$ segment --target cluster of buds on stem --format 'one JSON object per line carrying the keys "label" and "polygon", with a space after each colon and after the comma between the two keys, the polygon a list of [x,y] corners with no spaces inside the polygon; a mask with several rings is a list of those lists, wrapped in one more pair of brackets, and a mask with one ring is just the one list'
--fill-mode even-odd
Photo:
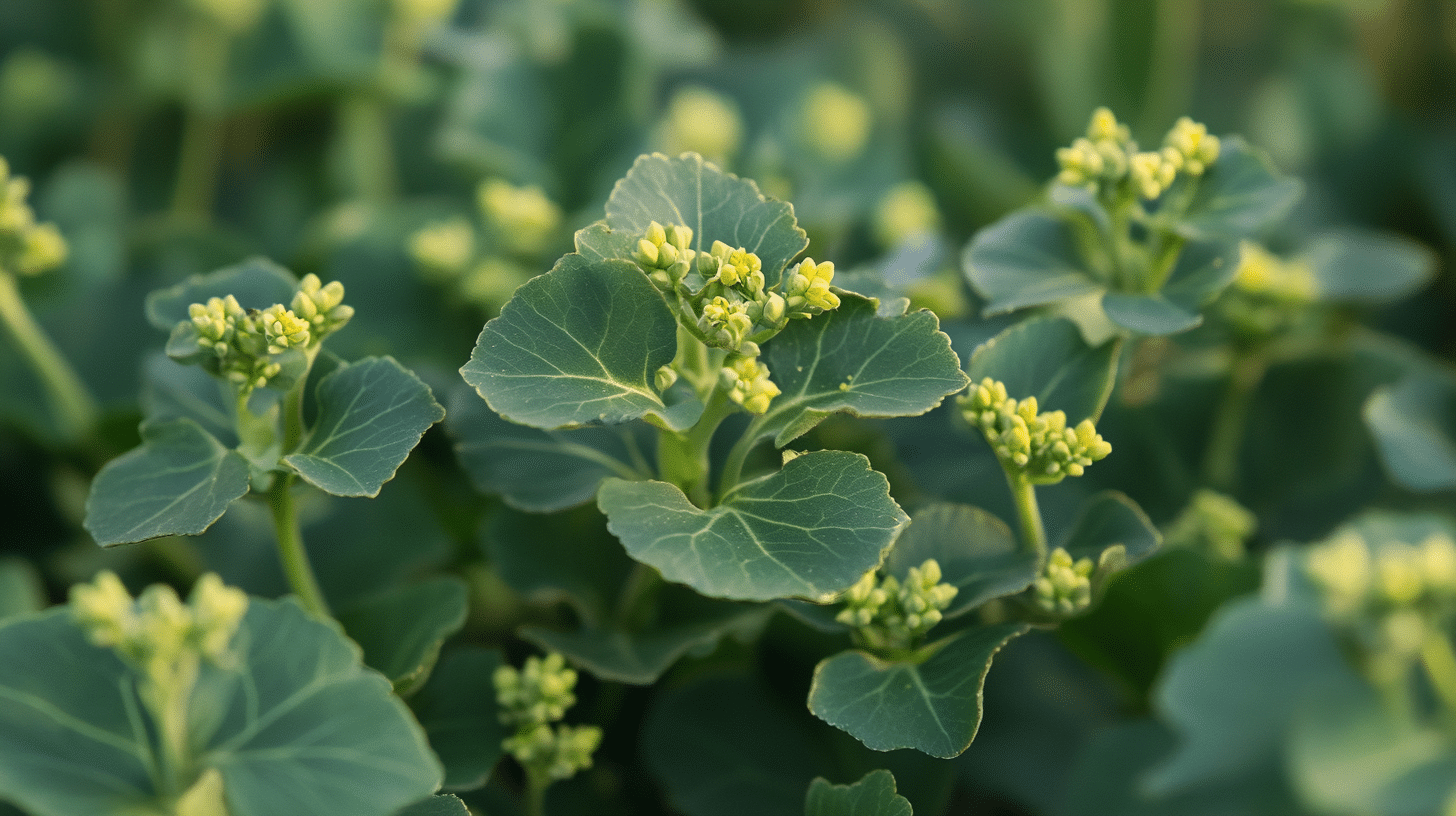
{"label": "cluster of buds on stem", "polygon": [[780,394],[781,390],[769,377],[769,370],[754,357],[731,357],[727,364],[720,370],[720,379],[727,392],[728,398],[754,415],[766,413],[772,399]]}
{"label": "cluster of buds on stem", "polygon": [[500,179],[491,179],[482,183],[477,190],[478,203],[487,228],[496,241],[509,253],[515,255],[535,256],[545,249],[562,221],[561,209],[537,186],[516,186]]}
{"label": "cluster of buds on stem", "polygon": [[67,243],[53,223],[37,223],[34,212],[28,203],[30,185],[27,179],[10,175],[8,163],[0,157],[0,272],[9,272],[26,276],[37,275],[60,266],[66,260],[68,253]]}
{"label": "cluster of buds on stem", "polygon": [[1220,156],[1220,142],[1217,136],[1208,134],[1206,127],[1186,117],[1180,118],[1165,136],[1162,148],[1154,151],[1140,151],[1127,126],[1119,122],[1109,109],[1102,107],[1094,111],[1085,136],[1075,139],[1071,146],[1058,149],[1056,156],[1061,169],[1056,181],[1062,184],[1086,188],[1095,193],[1115,196],[1120,190],[1127,189],[1141,199],[1152,200],[1162,195],[1180,175],[1197,178]]}
{"label": "cluster of buds on stem", "polygon": [[1095,566],[1091,559],[1085,557],[1074,561],[1068,551],[1059,547],[1051,552],[1041,573],[1034,581],[1031,596],[1040,608],[1059,617],[1068,617],[1086,609],[1092,602],[1092,577]]}
{"label": "cluster of buds on stem", "polygon": [[942,620],[942,614],[957,594],[958,588],[942,581],[941,570],[936,559],[928,559],[921,566],[910,568],[903,583],[892,576],[879,577],[875,570],[868,571],[844,596],[845,608],[838,613],[835,620],[854,628],[856,638],[863,645],[876,651],[889,652],[913,649],[929,631]]}
{"label": "cluster of buds on stem", "polygon": [[988,377],[970,387],[968,394],[957,399],[965,421],[981,430],[1007,472],[1023,474],[1032,484],[1053,484],[1068,476],[1081,476],[1087,466],[1106,457],[1111,451],[1111,445],[1099,436],[1091,419],[1085,419],[1075,427],[1068,427],[1065,413],[1059,410],[1040,414],[1035,396],[1019,400],[1008,397],[1004,384]]}
{"label": "cluster of buds on stem", "polygon": [[565,779],[592,765],[592,754],[600,743],[602,731],[593,725],[570,726],[557,723],[576,701],[574,691],[578,674],[566,666],[561,654],[552,653],[543,659],[535,656],[529,657],[521,670],[507,665],[498,668],[493,677],[502,722],[516,731],[502,742],[503,748],[515,758],[533,779]]}
{"label": "cluster of buds on stem", "polygon": [[178,331],[189,337],[199,351],[204,369],[231,382],[244,394],[265,386],[283,370],[278,356],[294,350],[310,351],[316,349],[323,338],[345,325],[353,317],[353,308],[342,303],[344,288],[338,281],[324,285],[313,273],[304,277],[290,305],[276,304],[263,310],[244,310],[233,295],[189,305],[189,319],[181,324]]}
{"label": "cluster of buds on stem", "polygon": [[203,658],[215,663],[224,663],[249,601],[241,590],[225,586],[216,574],[208,573],[198,580],[185,605],[169,585],[152,585],[134,600],[114,573],[105,570],[92,583],[73,586],[70,599],[73,619],[95,645],[115,650],[125,661],[139,670],[145,677],[158,683],[188,672]]}
{"label": "cluster of buds on stem", "polygon": [[1229,561],[1236,561],[1244,556],[1245,542],[1254,534],[1258,524],[1256,516],[1230,496],[1208,489],[1200,489],[1193,494],[1189,503],[1164,532],[1166,546],[1199,549]]}
{"label": "cluster of buds on stem", "polygon": [[685,152],[695,152],[714,162],[726,162],[736,153],[741,142],[743,129],[742,118],[737,105],[732,99],[702,86],[687,86],[676,91],[671,98],[659,129],[658,140],[666,154],[675,155]]}
{"label": "cluster of buds on stem", "polygon": [[653,220],[642,239],[637,242],[636,261],[648,274],[655,284],[666,291],[670,291],[684,280],[693,267],[695,251],[690,248],[694,232],[684,225],[671,225],[664,227]]}

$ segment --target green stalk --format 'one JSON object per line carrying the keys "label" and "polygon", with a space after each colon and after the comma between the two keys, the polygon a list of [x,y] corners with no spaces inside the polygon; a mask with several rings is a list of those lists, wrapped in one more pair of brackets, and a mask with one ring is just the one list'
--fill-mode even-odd
{"label": "green stalk", "polygon": [[1198,0],[1157,0],[1150,68],[1142,105],[1140,133],[1151,134],[1169,125],[1180,113],[1189,109],[1198,58],[1198,41],[1201,13]]}
{"label": "green stalk", "polygon": [[1045,564],[1048,548],[1047,540],[1042,517],[1040,513],[1035,493],[1035,487],[1025,475],[1008,469],[1005,473],[1017,511],[1023,545],[1036,555],[1038,572]]}
{"label": "green stalk", "polygon": [[329,609],[310,565],[304,546],[291,491],[295,477],[290,473],[277,473],[269,493],[269,500],[281,564],[290,586],[308,612],[321,619],[330,618]]}
{"label": "green stalk", "polygon": [[94,400],[80,378],[35,320],[22,300],[16,278],[8,271],[0,269],[0,316],[31,367],[40,380],[59,422],[64,439],[74,442],[83,439],[95,425],[98,413]]}
{"label": "green stalk", "polygon": [[193,80],[188,90],[183,134],[171,205],[171,216],[176,221],[205,221],[210,219],[223,147],[222,82],[227,64],[230,41],[228,34],[219,30],[208,21],[195,20],[189,35],[189,69]]}
{"label": "green stalk", "polygon": [[692,502],[705,510],[712,504],[709,488],[709,445],[719,425],[735,408],[721,390],[715,390],[698,422],[686,434],[665,430],[660,431],[658,446],[658,468],[661,479],[682,488]]}
{"label": "green stalk", "polygon": [[763,417],[756,417],[748,426],[738,441],[730,451],[721,474],[718,493],[719,502],[741,481],[743,468],[749,455],[759,440]]}
{"label": "green stalk", "polygon": [[545,794],[552,781],[548,773],[543,770],[527,767],[527,785],[525,809],[527,816],[545,816]]}
{"label": "green stalk", "polygon": [[341,164],[346,188],[352,196],[374,204],[387,202],[395,197],[398,186],[393,147],[385,101],[378,92],[371,90],[355,90],[345,95],[339,106]]}
{"label": "green stalk", "polygon": [[1453,653],[1451,644],[1439,629],[1432,628],[1422,645],[1420,654],[1422,663],[1430,680],[1437,697],[1439,697],[1448,716],[1456,717],[1456,653]]}
{"label": "green stalk", "polygon": [[1239,456],[1249,409],[1253,396],[1267,369],[1267,360],[1261,349],[1238,353],[1214,416],[1209,438],[1203,458],[1202,476],[1205,485],[1221,492],[1232,493],[1238,485]]}

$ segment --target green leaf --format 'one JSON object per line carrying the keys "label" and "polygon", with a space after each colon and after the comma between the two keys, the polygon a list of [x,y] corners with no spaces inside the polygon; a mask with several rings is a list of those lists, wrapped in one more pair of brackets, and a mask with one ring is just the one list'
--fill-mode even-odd
{"label": "green leaf", "polygon": [[531,600],[545,603],[567,602],[583,624],[590,627],[605,626],[615,607],[616,599],[635,564],[607,531],[602,516],[592,507],[569,513],[541,515],[504,510],[496,513],[485,530],[485,552],[502,578],[511,588]]}
{"label": "green leaf", "polygon": [[1423,726],[1385,705],[1372,689],[1365,685],[1339,684],[1318,689],[1300,703],[1289,737],[1288,753],[1290,773],[1301,797],[1321,813],[1377,813],[1383,816],[1422,816],[1441,812],[1456,788],[1456,755],[1447,736],[1438,729]]}
{"label": "green leaf", "polygon": [[687,153],[673,159],[656,153],[638,158],[627,175],[616,184],[606,204],[606,223],[613,231],[634,236],[644,233],[653,220],[663,225],[682,224],[693,229],[693,248],[700,251],[709,250],[716,239],[732,247],[741,247],[758,254],[769,287],[776,285],[786,265],[809,245],[806,233],[796,225],[792,204],[765,198],[754,182],[726,173],[696,154]]}
{"label": "green leaf", "polygon": [[1395,301],[1413,293],[1427,284],[1434,275],[1436,259],[1430,249],[1410,239],[1395,234],[1346,229],[1317,239],[1301,254],[1315,278],[1320,299],[1382,303]]}
{"label": "green leaf", "polygon": [[1040,411],[1063,410],[1070,427],[1088,418],[1097,421],[1113,389],[1119,345],[1114,339],[1094,348],[1084,342],[1075,324],[1064,318],[1033,318],[1014,325],[980,346],[972,354],[967,369],[973,384],[988,376],[1006,385],[1008,396],[1017,399],[1036,396]]}
{"label": "green leaf", "polygon": [[321,379],[316,390],[318,417],[298,452],[285,456],[283,461],[316,487],[338,496],[377,496],[384,483],[389,481],[428,428],[444,417],[444,409],[435,401],[428,386],[390,357],[366,358],[340,367]]}
{"label": "green leaf", "polygon": [[365,663],[383,674],[404,694],[418,687],[433,668],[443,642],[464,624],[468,605],[467,588],[461,580],[447,576],[428,580],[415,585],[393,589],[340,611],[336,617],[349,635],[362,648]]}
{"label": "green leaf", "polygon": [[1038,573],[1035,554],[1019,550],[1010,528],[997,517],[979,508],[956,504],[931,504],[912,513],[911,523],[900,535],[885,561],[884,570],[902,581],[911,567],[918,567],[928,559],[935,558],[942,570],[942,580],[957,587],[959,591],[943,615],[948,619],[966,613],[993,599],[1017,593],[1031,585]]}
{"label": "green leaf", "polygon": [[1028,306],[1047,304],[1102,291],[1104,287],[1087,273],[1071,228],[1059,217],[1039,210],[1024,209],[1016,211],[978,232],[964,251],[962,262],[963,268],[975,290],[986,299],[985,314],[992,315]]}
{"label": "green leaf", "polygon": [[805,816],[914,816],[910,801],[896,794],[895,779],[889,770],[880,769],[871,772],[852,785],[835,785],[820,777],[814,779],[807,791],[804,808]]}
{"label": "green leaf", "polygon": [[576,232],[574,238],[577,253],[593,260],[610,260],[614,259],[631,261],[635,258],[637,236],[631,233],[613,231],[603,219]]}
{"label": "green leaf", "polygon": [[1102,306],[1109,319],[1125,328],[1146,335],[1167,335],[1190,329],[1202,323],[1201,308],[1228,285],[1236,274],[1238,246],[1234,241],[1191,241],[1182,250],[1168,280],[1159,292],[1148,294],[1107,292],[1102,299]]}
{"label": "green leaf", "polygon": [[847,651],[822,661],[815,670],[809,696],[809,708],[816,716],[854,736],[870,748],[880,752],[909,747],[942,759],[958,756],[972,743],[982,716],[981,696],[983,682],[996,652],[1010,640],[1028,630],[1023,624],[1001,624],[958,632],[921,663],[885,661],[861,651]]}
{"label": "green leaf", "polygon": [[1363,418],[1374,439],[1382,461],[1394,480],[1413,491],[1431,492],[1456,488],[1456,380],[1433,372],[1415,374],[1373,392],[1363,406]]}
{"label": "green leaf", "polygon": [[490,410],[475,391],[464,386],[453,392],[445,424],[455,442],[456,456],[478,490],[501,496],[508,505],[528,512],[549,513],[581,505],[594,499],[601,480],[607,477],[642,478],[649,474],[634,469],[632,462],[641,467],[655,442],[646,425],[608,426],[588,426],[576,429],[549,431],[509,422]]}
{"label": "green leaf", "polygon": [[1200,638],[1173,657],[1155,693],[1155,706],[1182,737],[1179,748],[1147,777],[1150,792],[1162,795],[1213,780],[1226,780],[1278,762],[1293,713],[1312,685],[1346,677],[1356,682],[1329,628],[1315,607],[1291,603],[1276,605],[1255,597],[1230,603],[1213,618]]}
{"label": "green leaf", "polygon": [[[358,650],[333,627],[312,618],[293,602],[253,599],[234,642],[238,663],[231,668],[204,667],[189,713],[189,734],[203,769],[216,769],[221,775],[231,816],[385,816],[434,792],[441,774],[421,731],[382,676],[361,666]],[[37,816],[115,813],[127,807],[154,809],[160,806],[143,760],[152,747],[139,744],[152,726],[135,696],[138,679],[110,650],[93,646],[72,622],[68,607],[0,627],[0,797],[10,798]]]}
{"label": "green leaf", "polygon": [[28,560],[15,556],[0,557],[0,623],[8,618],[39,611],[47,605],[47,599],[40,573]]}
{"label": "green leaf", "polygon": [[503,754],[502,742],[509,734],[500,721],[493,675],[504,662],[498,650],[475,647],[464,647],[446,653],[423,687],[411,699],[411,705],[444,769],[443,788],[451,790],[470,790],[483,786]]}
{"label": "green leaf", "polygon": [[194,303],[205,303],[209,298],[233,295],[244,309],[263,309],[276,304],[288,305],[298,289],[298,280],[286,269],[264,258],[251,258],[240,263],[205,275],[196,275],[172,287],[152,293],[146,300],[147,319],[157,329],[170,333],[181,321],[189,320],[188,307]]}
{"label": "green leaf", "polygon": [[464,802],[455,796],[446,794],[434,796],[398,811],[394,816],[471,816],[470,812]]}
{"label": "green leaf", "polygon": [[101,546],[135,542],[168,535],[194,535],[202,533],[226,511],[228,505],[249,491],[249,468],[245,457],[222,446],[219,442],[190,419],[180,419],[142,426],[143,445],[109,462],[95,477],[86,505],[85,528]]}
{"label": "green leaf", "polygon": [[594,261],[572,253],[563,257],[549,273],[528,281],[484,328],[470,360],[460,371],[466,382],[475,387],[491,408],[509,420],[540,428],[560,428],[596,422],[614,424],[651,414],[674,428],[687,427],[698,417],[671,412],[653,386],[656,370],[670,363],[676,352],[676,322],[657,290],[635,265],[622,261]]}
{"label": "green leaf", "polygon": [[238,443],[235,420],[236,408],[232,403],[229,385],[196,366],[182,364],[162,354],[148,356],[144,363],[141,402],[144,418],[151,423],[186,418],[194,421],[226,447],[235,447]]}
{"label": "green leaf", "polygon": [[1198,181],[1194,196],[1177,228],[1180,233],[1189,238],[1236,238],[1249,237],[1282,216],[1300,196],[1303,186],[1298,180],[1279,176],[1263,153],[1249,146],[1237,136],[1222,139],[1219,158]]}
{"label": "green leaf", "polygon": [[1093,496],[1084,503],[1070,529],[1060,544],[1073,559],[1090,558],[1095,565],[1108,549],[1120,546],[1123,550],[1115,565],[1108,565],[1113,569],[1119,569],[1140,561],[1156,549],[1162,541],[1162,536],[1139,506],[1124,494],[1116,491],[1104,491]]}
{"label": "green leaf", "polygon": [[598,504],[608,518],[608,525],[632,557],[660,570],[666,579],[690,585],[705,595],[746,600],[764,600],[796,596],[818,599],[843,591],[876,565],[908,518],[889,495],[887,478],[870,468],[865,456],[839,451],[816,451],[791,459],[780,471],[736,486],[720,505],[706,511],[693,506],[678,487],[658,481],[630,482],[609,478],[599,491]]}
{"label": "green leaf", "polygon": [[920,416],[938,405],[946,396],[965,388],[967,381],[947,335],[940,331],[934,314],[924,310],[894,317],[877,316],[874,301],[845,293],[838,309],[790,325],[765,345],[763,360],[782,392],[756,424],[758,438],[773,436],[779,448],[810,429],[829,414],[841,411],[864,417]]}
{"label": "green leaf", "polygon": [[1134,294],[1114,292],[1106,292],[1102,299],[1102,307],[1108,318],[1118,325],[1141,334],[1157,336],[1179,333],[1198,326],[1203,320],[1198,312],[1185,309],[1159,293],[1147,294]]}

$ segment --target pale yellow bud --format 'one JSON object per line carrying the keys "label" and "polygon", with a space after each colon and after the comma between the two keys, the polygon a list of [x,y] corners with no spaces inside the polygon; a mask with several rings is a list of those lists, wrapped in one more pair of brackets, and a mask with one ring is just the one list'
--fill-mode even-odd
{"label": "pale yellow bud", "polygon": [[819,155],[833,162],[843,162],[858,156],[867,144],[872,125],[872,115],[868,104],[862,97],[837,84],[821,83],[810,90],[803,106],[800,122],[800,131],[806,144]]}

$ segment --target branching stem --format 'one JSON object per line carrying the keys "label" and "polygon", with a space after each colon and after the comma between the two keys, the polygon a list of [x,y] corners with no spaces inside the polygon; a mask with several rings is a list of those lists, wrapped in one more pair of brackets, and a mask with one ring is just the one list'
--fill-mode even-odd
{"label": "branching stem", "polygon": [[95,402],[83,382],[35,320],[21,298],[16,278],[8,271],[0,269],[0,316],[47,393],[65,439],[74,442],[85,438],[94,427],[98,413]]}

